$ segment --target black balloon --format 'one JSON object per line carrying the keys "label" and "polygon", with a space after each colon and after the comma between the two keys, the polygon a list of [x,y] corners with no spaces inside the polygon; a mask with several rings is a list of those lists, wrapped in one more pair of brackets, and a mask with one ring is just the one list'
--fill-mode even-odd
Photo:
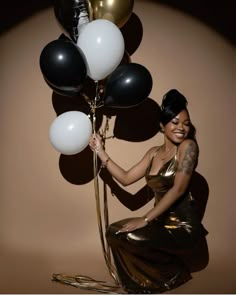
{"label": "black balloon", "polygon": [[55,92],[58,94],[69,97],[78,97],[80,95],[81,91],[81,90],[76,88],[66,89],[68,90],[63,90],[63,86],[62,88],[58,88],[53,85],[48,81],[45,78],[45,81],[50,88]]}
{"label": "black balloon", "polygon": [[153,99],[147,98],[145,101],[137,106],[128,109],[126,108],[119,109],[115,121],[113,133],[114,137],[124,140],[132,142],[139,142],[147,140],[151,138],[157,134],[160,130],[160,122],[161,108]]}
{"label": "black balloon", "polygon": [[138,105],[146,99],[150,93],[152,88],[152,77],[149,71],[143,66],[139,64],[135,63],[131,63],[118,66],[111,74],[108,78],[107,81],[103,98],[105,107],[116,107],[120,108],[131,107]]}
{"label": "black balloon", "polygon": [[40,57],[40,67],[45,80],[50,87],[54,90],[58,90],[67,94],[72,93],[76,93],[81,90],[83,86],[83,82],[85,79],[87,74],[85,62],[80,50],[73,42],[65,39],[59,39],[51,42],[46,45],[42,51]]}
{"label": "black balloon", "polygon": [[75,43],[77,39],[77,33],[78,17],[79,11],[75,0],[54,0],[54,11],[56,18],[63,28],[67,31]]}

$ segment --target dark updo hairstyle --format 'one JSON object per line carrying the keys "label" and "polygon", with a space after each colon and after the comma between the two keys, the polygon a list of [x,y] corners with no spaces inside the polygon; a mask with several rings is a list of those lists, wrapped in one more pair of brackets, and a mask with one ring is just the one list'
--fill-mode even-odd
{"label": "dark updo hairstyle", "polygon": [[[181,111],[186,110],[189,115],[189,113],[187,107],[188,102],[184,95],[179,92],[179,91],[175,89],[172,89],[166,93],[163,97],[162,103],[161,106],[161,116],[160,121],[164,126],[180,113]],[[192,123],[190,123],[190,130],[188,136],[188,138],[194,139],[195,141],[196,130]]]}

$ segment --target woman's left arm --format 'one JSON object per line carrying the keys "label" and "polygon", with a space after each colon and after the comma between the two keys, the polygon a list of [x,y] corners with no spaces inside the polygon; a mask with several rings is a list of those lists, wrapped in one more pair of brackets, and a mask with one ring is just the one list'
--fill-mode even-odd
{"label": "woman's left arm", "polygon": [[151,221],[161,215],[172,206],[175,201],[184,194],[188,187],[191,177],[196,165],[198,156],[198,147],[196,142],[187,138],[183,143],[181,143],[178,149],[178,166],[173,185],[156,205],[156,206],[149,211],[144,217],[140,218],[136,218],[128,223],[122,228],[121,232],[126,231],[131,231],[145,226]]}

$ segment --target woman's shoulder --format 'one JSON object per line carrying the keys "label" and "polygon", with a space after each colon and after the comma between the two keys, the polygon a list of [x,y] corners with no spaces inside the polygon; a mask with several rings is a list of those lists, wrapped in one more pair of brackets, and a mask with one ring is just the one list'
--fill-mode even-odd
{"label": "woman's shoulder", "polygon": [[153,157],[156,152],[161,147],[159,146],[154,146],[150,148],[149,147],[149,151],[148,149],[146,153],[145,152],[145,157],[148,157],[149,159]]}
{"label": "woman's shoulder", "polygon": [[162,146],[154,146],[150,148],[147,152],[147,153],[152,155],[153,154],[157,151],[158,151],[158,149]]}
{"label": "woman's shoulder", "polygon": [[192,139],[186,139],[181,143],[179,145],[178,150],[181,152],[183,152],[187,150],[190,150],[198,152],[198,145],[196,141]]}

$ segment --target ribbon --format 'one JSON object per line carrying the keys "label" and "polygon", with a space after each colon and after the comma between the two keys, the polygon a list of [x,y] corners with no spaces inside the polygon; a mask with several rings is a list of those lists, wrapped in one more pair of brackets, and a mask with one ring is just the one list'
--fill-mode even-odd
{"label": "ribbon", "polygon": [[[70,276],[65,274],[53,274],[53,280],[61,283],[68,284],[75,287],[99,292],[104,293],[115,293],[122,294],[122,288],[115,268],[112,263],[111,258],[111,251],[109,246],[106,241],[105,236],[105,232],[109,224],[108,204],[107,197],[107,186],[105,182],[103,186],[104,196],[103,200],[104,210],[104,226],[103,226],[101,210],[101,203],[99,190],[99,186],[98,173],[99,175],[97,154],[95,151],[93,154],[93,164],[94,182],[94,186],[96,206],[97,220],[100,237],[104,258],[110,274],[114,281],[113,283],[109,282],[95,280],[87,276],[79,275],[74,276]],[[99,93],[99,86],[98,81],[95,81],[96,85],[96,95],[94,101],[89,102],[91,110],[92,124],[93,133],[96,133],[96,109],[101,106],[100,98]],[[106,132],[109,128],[109,123],[107,118],[106,124],[104,130],[101,135],[103,144],[105,149]]]}

